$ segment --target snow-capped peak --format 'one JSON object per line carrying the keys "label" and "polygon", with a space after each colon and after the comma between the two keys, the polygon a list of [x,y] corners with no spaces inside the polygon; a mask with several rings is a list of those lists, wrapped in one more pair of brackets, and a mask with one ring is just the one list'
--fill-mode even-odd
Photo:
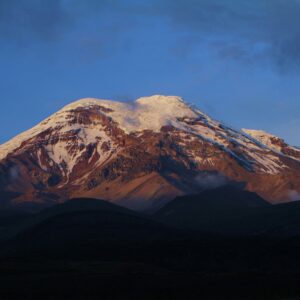
{"label": "snow-capped peak", "polygon": [[181,97],[177,96],[153,95],[152,96],[142,97],[139,98],[134,101],[130,102],[119,102],[114,100],[91,98],[83,98],[75,101],[63,107],[60,111],[65,111],[78,108],[79,107],[102,106],[108,108],[118,110],[133,110],[138,108],[138,106],[142,106],[139,108],[151,107],[151,108],[159,106],[162,111],[171,109],[175,112],[181,109],[188,109],[189,107]]}
{"label": "snow-capped peak", "polygon": [[146,130],[150,130],[158,132],[162,126],[173,124],[176,128],[177,119],[184,117],[195,118],[199,113],[192,109],[184,102],[182,98],[175,96],[154,95],[154,96],[140,98],[131,103],[121,102],[111,100],[91,98],[82,98],[67,105],[57,112],[34,127],[20,134],[6,143],[0,145],[0,160],[6,157],[10,153],[19,147],[25,141],[34,137],[47,129],[65,125],[69,116],[73,110],[80,108],[88,109],[94,107],[107,108],[106,112],[100,109],[99,113],[104,114],[111,118],[114,122],[118,123],[119,127],[127,133]]}
{"label": "snow-capped peak", "polygon": [[195,118],[200,114],[188,106],[181,97],[173,96],[154,95],[152,96],[139,98],[133,102],[127,103],[108,100],[103,100],[92,98],[81,99],[70,104],[63,108],[61,111],[66,111],[80,107],[101,106],[110,110],[104,113],[109,116],[127,133],[145,130],[159,131],[163,126],[173,124],[176,128],[177,119],[182,117]]}
{"label": "snow-capped peak", "polygon": [[[96,118],[100,118],[105,117],[114,122],[117,127],[121,129],[127,134],[134,132],[140,132],[147,130],[154,132],[160,132],[163,126],[171,126],[181,131],[219,146],[230,152],[229,145],[232,142],[241,147],[245,148],[245,152],[255,160],[258,160],[253,155],[254,151],[263,147],[267,147],[271,150],[282,153],[281,148],[284,142],[280,139],[263,131],[242,129],[246,134],[240,132],[232,129],[219,122],[215,121],[200,111],[189,106],[181,97],[175,96],[154,95],[152,96],[139,98],[132,102],[121,102],[109,100],[92,98],[83,98],[69,104],[33,128],[17,136],[8,142],[0,146],[0,160],[20,147],[24,141],[29,140],[42,133],[50,130],[46,138],[51,139],[53,130],[57,131],[59,137],[61,136],[63,143],[67,143],[64,139],[65,134],[76,134],[81,144],[86,146],[97,142],[97,140],[109,140],[104,130],[103,124],[94,121],[87,124],[82,124],[78,118],[78,114],[85,114],[85,110],[90,111],[89,117],[95,114]],[[264,156],[263,165],[271,165]],[[50,151],[47,147],[49,153],[55,152],[51,147]],[[75,119],[70,125],[70,119]],[[68,161],[66,157],[63,161]],[[61,153],[56,154],[61,156]]]}

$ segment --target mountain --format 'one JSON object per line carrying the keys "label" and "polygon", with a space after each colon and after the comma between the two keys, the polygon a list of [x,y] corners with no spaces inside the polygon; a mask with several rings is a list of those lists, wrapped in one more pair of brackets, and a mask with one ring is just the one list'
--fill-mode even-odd
{"label": "mountain", "polygon": [[106,201],[97,199],[81,198],[71,199],[63,203],[58,204],[44,209],[38,212],[34,213],[30,213],[21,211],[13,210],[0,210],[0,241],[7,237],[16,235],[18,232],[23,231],[28,228],[32,227],[46,220],[46,219],[53,218],[59,215],[65,214],[85,212],[90,212],[92,211],[97,212],[101,211],[103,214],[108,213],[125,214],[130,215],[137,216],[136,212],[130,210],[125,208]]}
{"label": "mountain", "polygon": [[[273,206],[256,194],[251,192],[245,191],[238,187],[227,185],[224,186],[204,191],[198,194],[181,196],[176,198],[168,203],[154,214],[154,218],[169,225],[185,229],[200,230],[222,234],[232,233],[226,229],[233,221],[242,220],[245,215],[249,215],[253,211]],[[240,229],[240,223],[237,222],[233,228],[237,233]]]}
{"label": "mountain", "polygon": [[88,98],[79,100],[68,105],[33,128],[0,145],[0,183],[1,207],[24,207],[30,209],[49,206],[76,197],[86,197],[103,199],[138,210],[155,210],[177,196],[189,194],[216,187],[232,182],[243,182],[246,190],[255,192],[271,203],[277,203],[296,200],[300,191],[300,150],[285,143],[282,139],[261,131],[249,130],[237,130],[217,121],[183,101],[180,97],[156,95],[137,99],[134,103],[126,103]]}
{"label": "mountain", "polygon": [[181,196],[169,202],[163,207],[153,214],[153,218],[168,225],[179,229],[209,232],[216,235],[242,237],[247,239],[255,237],[260,237],[263,239],[273,239],[278,242],[283,240],[300,239],[300,202],[297,201],[275,205],[271,205],[255,193],[244,191],[239,187],[233,186],[224,186],[215,189],[207,190],[197,194]]}
{"label": "mountain", "polygon": [[[154,240],[157,242],[168,240],[172,238],[176,240],[181,238],[177,231],[147,217],[124,208],[105,201],[93,199],[82,198],[80,199],[72,199],[63,204],[58,204],[31,215],[31,217],[24,220],[22,226],[3,243],[0,255],[13,255],[22,256],[33,253],[44,256],[69,258],[74,257],[78,258],[91,256],[103,259],[111,257],[116,257],[123,258],[119,251],[122,247],[123,255],[137,258],[136,248],[145,247]],[[8,225],[6,229],[11,229]]]}

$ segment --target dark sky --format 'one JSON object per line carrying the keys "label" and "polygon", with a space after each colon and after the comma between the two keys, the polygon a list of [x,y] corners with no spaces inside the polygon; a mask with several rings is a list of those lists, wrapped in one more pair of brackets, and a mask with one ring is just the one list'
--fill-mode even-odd
{"label": "dark sky", "polygon": [[283,137],[291,144],[300,145],[300,98],[300,0],[292,0],[114,0],[0,0],[0,77],[1,83],[0,94],[1,108],[0,113],[1,143],[32,126],[71,101],[84,97],[106,98],[124,101],[133,100],[137,97],[158,94],[179,95],[214,117],[238,128],[244,127],[265,130]]}

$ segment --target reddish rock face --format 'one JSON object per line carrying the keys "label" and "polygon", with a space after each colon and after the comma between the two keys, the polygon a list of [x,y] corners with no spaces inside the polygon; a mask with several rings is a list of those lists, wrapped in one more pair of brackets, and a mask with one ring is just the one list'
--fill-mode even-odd
{"label": "reddish rock face", "polygon": [[196,109],[191,108],[178,97],[155,96],[139,99],[132,105],[110,101],[91,99],[84,99],[71,104],[30,130],[0,146],[0,191],[2,196],[0,206],[21,205],[30,205],[47,206],[74,197],[92,197],[105,199],[138,209],[155,209],[176,196],[191,193],[224,183],[219,180],[219,174],[228,181],[244,182],[246,189],[257,193],[272,203],[295,200],[300,192],[300,150],[285,143],[282,139],[260,131],[237,131],[214,120]]}

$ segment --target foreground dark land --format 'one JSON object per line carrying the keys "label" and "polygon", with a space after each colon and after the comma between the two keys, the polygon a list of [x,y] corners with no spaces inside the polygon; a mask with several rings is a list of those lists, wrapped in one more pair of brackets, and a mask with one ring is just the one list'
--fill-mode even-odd
{"label": "foreground dark land", "polygon": [[[64,204],[49,208],[34,214],[12,211],[2,211],[0,218],[0,236],[1,240],[0,265],[0,299],[201,299],[282,299],[297,299],[300,294],[300,206],[298,202],[276,206],[268,205],[254,195],[226,188],[191,197],[179,198],[152,216],[142,215],[106,202],[86,199],[72,200]],[[257,206],[249,208],[249,199]]]}
{"label": "foreground dark land", "polygon": [[273,274],[265,272],[227,272],[221,273],[172,271],[168,269],[134,262],[71,261],[53,261],[38,260],[26,262],[7,262],[1,265],[1,299],[202,299],[249,299],[298,299],[300,273],[282,272]]}

